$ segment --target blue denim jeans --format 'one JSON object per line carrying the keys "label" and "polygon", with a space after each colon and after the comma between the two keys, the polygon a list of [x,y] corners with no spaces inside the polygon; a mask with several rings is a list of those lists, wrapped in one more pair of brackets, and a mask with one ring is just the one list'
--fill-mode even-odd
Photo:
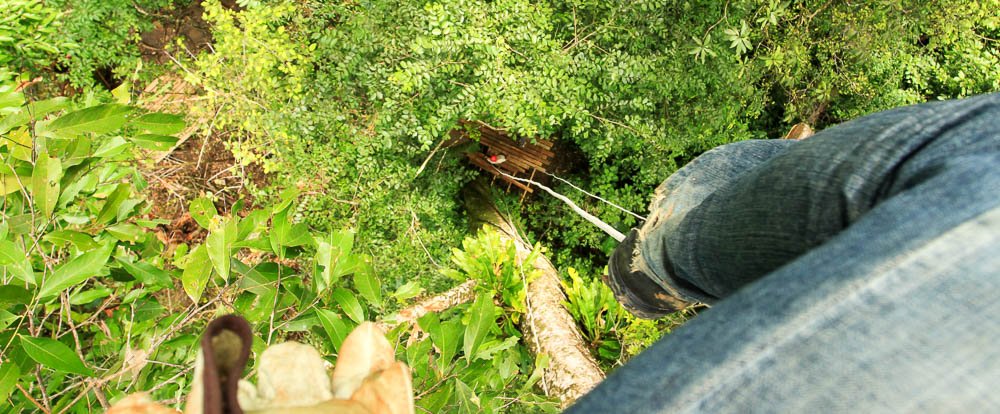
{"label": "blue denim jeans", "polygon": [[654,305],[667,311],[681,303],[703,302],[713,306],[630,361],[568,410],[572,413],[735,412],[1000,412],[1000,259],[1000,93],[961,100],[929,103],[882,112],[833,127],[803,141],[748,141],[720,147],[703,155],[671,177],[656,192],[647,224],[639,231],[632,266],[679,302]]}

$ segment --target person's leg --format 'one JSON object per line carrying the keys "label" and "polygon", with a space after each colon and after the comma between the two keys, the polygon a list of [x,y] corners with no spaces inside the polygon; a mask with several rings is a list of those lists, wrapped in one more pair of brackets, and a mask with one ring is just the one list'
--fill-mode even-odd
{"label": "person's leg", "polygon": [[834,128],[791,147],[703,200],[677,226],[678,234],[665,234],[675,274],[724,300],[629,362],[571,408],[568,412],[805,412],[994,411],[1000,408],[1000,351],[1000,300],[1000,171],[1000,97],[994,95],[959,101],[931,104],[883,113]]}
{"label": "person's leg", "polygon": [[[667,181],[682,184],[669,187],[661,201],[651,206],[651,218],[638,233],[638,243],[622,243],[609,261],[610,283],[619,298],[638,298],[642,306],[628,306],[644,317],[663,315],[687,302],[698,301],[710,304],[787,263],[839,233],[878,204],[922,182],[946,166],[949,160],[965,155],[997,150],[998,142],[981,136],[984,131],[997,128],[999,94],[957,101],[939,102],[884,112],[830,128],[806,140],[784,144],[788,147],[762,162],[746,163],[755,165],[738,176],[714,173],[726,161],[695,162]],[[693,178],[710,177],[696,180],[699,184],[687,184]],[[654,287],[662,288],[653,295],[647,293]]]}
{"label": "person's leg", "polygon": [[[640,245],[655,249],[659,240],[674,229],[687,212],[698,206],[704,199],[722,187],[783,151],[796,142],[791,140],[750,140],[723,145],[706,152],[690,162],[666,179],[656,190],[649,208],[650,213],[643,228],[632,230],[616,251],[617,255],[612,262],[611,278],[607,282],[614,292],[618,301],[622,303],[633,313],[643,317],[652,318],[684,308],[693,302],[709,301],[713,298],[699,296],[699,289],[686,289],[686,285],[674,283],[664,283],[665,278],[649,278],[645,274],[668,274],[664,267],[671,264],[656,256],[647,262],[640,257],[633,257],[635,246]],[[634,277],[628,277],[632,266],[638,267]]]}

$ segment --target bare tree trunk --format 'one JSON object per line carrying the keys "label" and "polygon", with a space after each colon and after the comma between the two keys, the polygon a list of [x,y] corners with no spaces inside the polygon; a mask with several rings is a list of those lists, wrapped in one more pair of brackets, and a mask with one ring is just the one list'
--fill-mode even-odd
{"label": "bare tree trunk", "polygon": [[[566,299],[559,282],[558,272],[546,257],[538,255],[532,264],[541,274],[529,284],[527,291],[527,314],[520,326],[530,351],[535,355],[548,355],[550,363],[544,373],[541,385],[546,394],[558,398],[564,408],[587,392],[604,379],[604,374],[587,348],[576,324],[572,317],[562,304]],[[521,238],[509,219],[503,216],[493,203],[489,194],[489,189],[481,182],[474,182],[466,188],[463,195],[470,219],[474,227],[489,226],[496,228],[503,238],[514,241],[517,249],[517,258],[520,263],[531,253],[533,247]]]}

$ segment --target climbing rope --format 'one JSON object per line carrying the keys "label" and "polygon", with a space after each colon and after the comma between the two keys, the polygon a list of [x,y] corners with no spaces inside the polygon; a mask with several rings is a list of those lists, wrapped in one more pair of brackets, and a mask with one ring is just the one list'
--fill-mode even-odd
{"label": "climbing rope", "polygon": [[545,171],[540,171],[559,181],[564,183],[577,190],[593,198],[603,202],[621,211],[633,216],[641,221],[646,221],[645,217],[643,217],[610,201],[589,192],[560,177]]}
{"label": "climbing rope", "polygon": [[[534,185],[567,204],[571,209],[583,218],[596,226],[602,230],[617,241],[621,242],[625,239],[625,235],[620,232],[616,229],[578,206],[570,199],[546,186],[530,179],[521,178],[508,174],[493,166],[497,173],[514,180]],[[602,199],[601,200],[609,204],[614,204]]]}

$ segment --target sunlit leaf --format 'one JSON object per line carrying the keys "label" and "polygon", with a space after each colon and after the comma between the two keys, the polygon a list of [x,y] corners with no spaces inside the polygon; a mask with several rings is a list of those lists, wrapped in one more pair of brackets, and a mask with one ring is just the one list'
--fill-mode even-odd
{"label": "sunlit leaf", "polygon": [[20,337],[22,347],[27,355],[33,360],[46,367],[56,371],[76,374],[86,376],[93,376],[93,371],[85,365],[78,355],[66,345],[58,341],[43,337],[35,338],[24,336]]}
{"label": "sunlit leaf", "polygon": [[340,316],[340,315],[333,311],[325,309],[317,309],[316,314],[334,349],[339,351],[339,348],[350,331],[348,326]]}
{"label": "sunlit leaf", "polygon": [[210,233],[206,239],[205,243],[209,257],[214,268],[223,279],[228,281],[230,271],[232,251],[237,235],[237,225],[234,217],[229,217],[221,220],[214,220],[210,225]]}
{"label": "sunlit leaf", "polygon": [[65,134],[96,133],[108,133],[117,130],[123,126],[126,120],[126,115],[131,111],[130,107],[117,104],[104,104],[79,110],[62,116],[54,120],[48,127],[49,131]]}
{"label": "sunlit leaf", "polygon": [[471,361],[475,356],[480,346],[482,345],[490,331],[495,324],[495,307],[493,303],[492,295],[485,293],[481,293],[468,311],[468,316],[469,320],[465,330],[463,345],[463,350],[465,357]]}
{"label": "sunlit leaf", "polygon": [[34,274],[30,263],[25,253],[19,246],[12,242],[7,240],[0,240],[0,269],[6,270],[11,275],[27,283],[32,284],[36,283]]}
{"label": "sunlit leaf", "polygon": [[178,142],[178,138],[166,135],[150,134],[141,134],[143,135],[132,136],[128,138],[137,146],[144,149],[155,151],[167,151],[174,147]]}
{"label": "sunlit leaf", "polygon": [[212,218],[218,215],[218,213],[213,203],[210,199],[203,197],[192,200],[189,206],[189,210],[192,217],[202,228],[208,229]]}
{"label": "sunlit leaf", "polygon": [[42,214],[46,218],[51,217],[59,197],[60,187],[60,180],[62,177],[62,169],[60,160],[57,158],[50,158],[46,152],[42,152],[38,157],[35,164],[32,176],[32,195],[36,207]]}
{"label": "sunlit leaf", "polygon": [[108,260],[114,245],[108,244],[98,249],[88,252],[69,261],[60,266],[42,282],[39,292],[39,297],[43,299],[51,297],[66,289],[81,283],[90,278],[99,274]]}
{"label": "sunlit leaf", "polygon": [[194,303],[198,303],[210,279],[212,268],[212,264],[209,258],[205,245],[200,245],[188,255],[189,260],[186,265],[182,274],[181,279],[184,290],[187,293]]}
{"label": "sunlit leaf", "polygon": [[345,313],[349,317],[356,323],[360,323],[365,320],[364,309],[354,294],[348,290],[343,288],[337,288],[332,294],[334,299]]}

